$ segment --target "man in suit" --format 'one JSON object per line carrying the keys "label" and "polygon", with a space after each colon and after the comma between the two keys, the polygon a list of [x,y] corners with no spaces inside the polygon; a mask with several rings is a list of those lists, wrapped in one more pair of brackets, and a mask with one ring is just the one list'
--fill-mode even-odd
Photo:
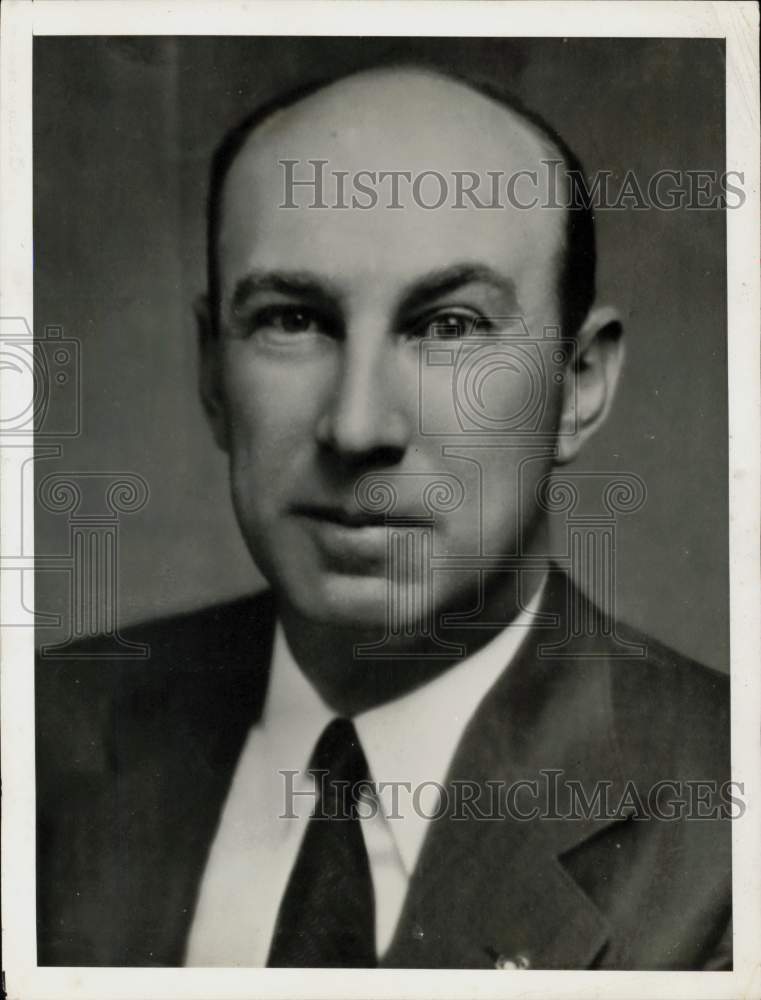
{"label": "man in suit", "polygon": [[[135,629],[129,638],[151,648],[146,664],[103,662],[96,642],[74,659],[42,661],[38,669],[38,943],[40,964],[672,969],[731,967],[728,707],[725,679],[599,614],[549,560],[546,482],[555,467],[572,460],[609,411],[621,364],[621,327],[615,314],[594,302],[594,235],[591,213],[575,205],[567,176],[581,170],[572,152],[546,124],[501,94],[439,72],[408,66],[370,70],[301,90],[258,111],[224,139],[214,160],[209,205],[209,288],[199,305],[203,400],[217,441],[229,457],[232,496],[243,538],[271,589],[264,595]],[[688,792],[702,784],[710,801],[700,817]],[[495,178],[511,195],[498,204],[483,200]],[[591,637],[571,621],[599,622]],[[552,188],[558,162],[567,180]]]}

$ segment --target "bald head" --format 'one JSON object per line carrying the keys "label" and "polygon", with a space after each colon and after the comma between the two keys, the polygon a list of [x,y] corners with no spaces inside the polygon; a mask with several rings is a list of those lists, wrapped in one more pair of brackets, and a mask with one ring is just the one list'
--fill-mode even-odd
{"label": "bald head", "polygon": [[[208,208],[208,284],[212,316],[217,319],[221,302],[220,245],[234,239],[240,212],[256,213],[257,226],[265,227],[273,199],[282,204],[282,167],[278,197],[267,178],[276,162],[327,159],[331,170],[353,174],[365,170],[416,175],[426,171],[497,173],[504,177],[535,170],[542,161],[559,161],[569,173],[583,174],[576,156],[542,119],[499,90],[439,70],[405,65],[375,68],[303,86],[255,110],[223,139],[213,159]],[[546,258],[540,268],[558,300],[565,335],[576,333],[594,298],[595,253],[593,223],[588,207],[570,207],[528,212],[514,209],[508,221],[502,212],[479,213],[479,226],[488,240],[490,228],[509,225],[513,239],[524,243],[538,238]],[[412,217],[407,222],[428,246],[459,237],[459,218],[450,219],[449,227],[441,213],[424,212],[429,218],[414,219],[416,206],[404,205]],[[363,236],[345,226],[344,239],[369,238],[368,248],[379,240],[408,240],[410,234],[395,224],[399,214],[392,211]],[[329,253],[328,241],[337,234],[318,225],[325,213],[317,211],[309,238]],[[269,221],[279,229],[291,224],[282,210]]]}
{"label": "bald head", "polygon": [[[248,134],[247,145],[271,136],[282,143],[320,140],[337,148],[354,145],[361,139],[377,168],[384,166],[372,153],[388,162],[392,156],[413,166],[415,160],[474,165],[474,157],[504,161],[506,157],[531,162],[560,153],[553,140],[513,105],[504,104],[460,79],[424,68],[408,66],[372,68],[333,80],[278,108]],[[456,145],[443,145],[447,140],[456,141]]]}

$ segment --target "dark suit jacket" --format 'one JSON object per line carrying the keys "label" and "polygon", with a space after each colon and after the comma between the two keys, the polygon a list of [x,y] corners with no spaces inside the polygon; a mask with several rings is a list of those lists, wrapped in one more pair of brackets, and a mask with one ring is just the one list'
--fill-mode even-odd
{"label": "dark suit jacket", "polygon": [[[151,644],[149,661],[92,660],[97,644],[84,648],[81,659],[41,659],[37,672],[38,962],[43,965],[180,965],[210,845],[247,730],[262,710],[274,623],[271,597],[265,595],[134,629],[129,638]],[[592,815],[586,818],[484,819],[477,815],[432,820],[392,945],[381,964],[387,967],[491,968],[523,955],[533,968],[680,969],[731,968],[730,822],[726,819],[676,819]],[[729,779],[729,726],[726,678],[630,631],[625,638],[648,645],[645,658],[620,658],[612,636],[571,640],[572,657],[539,656],[538,647],[562,637],[573,590],[560,572],[551,575],[541,610],[556,624],[532,629],[513,663],[479,706],[454,755],[449,781],[505,782],[536,779],[539,799],[547,799],[548,771],[562,771],[556,802],[543,802],[550,814],[567,815],[566,781],[575,780],[593,802],[596,782],[607,782],[610,804],[625,801],[628,781],[643,798],[658,780],[723,782]],[[538,800],[534,797],[514,803],[524,813]]]}

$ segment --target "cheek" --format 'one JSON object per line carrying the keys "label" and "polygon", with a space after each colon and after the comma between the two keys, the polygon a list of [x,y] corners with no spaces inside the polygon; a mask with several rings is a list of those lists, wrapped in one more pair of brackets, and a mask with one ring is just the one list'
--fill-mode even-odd
{"label": "cheek", "polygon": [[485,457],[482,469],[483,499],[481,510],[484,552],[492,555],[525,551],[533,536],[541,513],[537,497],[537,485],[552,468],[552,448],[525,445],[520,447],[494,449]]}
{"label": "cheek", "polygon": [[501,440],[513,446],[533,434],[544,435],[555,430],[562,398],[562,382],[556,380],[559,370],[553,356],[557,354],[534,343],[519,344],[506,340],[498,343],[484,341],[480,346],[465,345],[456,352],[441,350],[431,353],[423,367],[421,382],[421,425],[424,433],[465,435],[463,443],[467,443],[467,435],[487,435],[497,443]]}
{"label": "cheek", "polygon": [[283,505],[293,491],[293,483],[300,481],[299,470],[308,463],[313,439],[312,428],[315,419],[302,397],[275,384],[261,368],[254,370],[242,365],[236,369],[230,366],[225,388],[228,448],[231,486],[234,505],[246,533],[269,530]]}
{"label": "cheek", "polygon": [[231,348],[226,359],[224,387],[229,437],[233,456],[247,456],[247,462],[269,461],[275,455],[281,463],[312,439],[320,407],[320,379],[298,365],[274,364],[254,355],[244,343],[238,350]]}

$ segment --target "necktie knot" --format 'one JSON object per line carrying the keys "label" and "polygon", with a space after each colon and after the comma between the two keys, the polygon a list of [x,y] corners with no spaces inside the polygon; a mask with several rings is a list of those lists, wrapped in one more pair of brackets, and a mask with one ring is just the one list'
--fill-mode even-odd
{"label": "necktie knot", "polygon": [[336,718],[326,727],[317,743],[308,768],[315,777],[318,795],[314,816],[319,817],[345,819],[354,818],[363,786],[369,779],[368,765],[353,723],[347,718]]}

